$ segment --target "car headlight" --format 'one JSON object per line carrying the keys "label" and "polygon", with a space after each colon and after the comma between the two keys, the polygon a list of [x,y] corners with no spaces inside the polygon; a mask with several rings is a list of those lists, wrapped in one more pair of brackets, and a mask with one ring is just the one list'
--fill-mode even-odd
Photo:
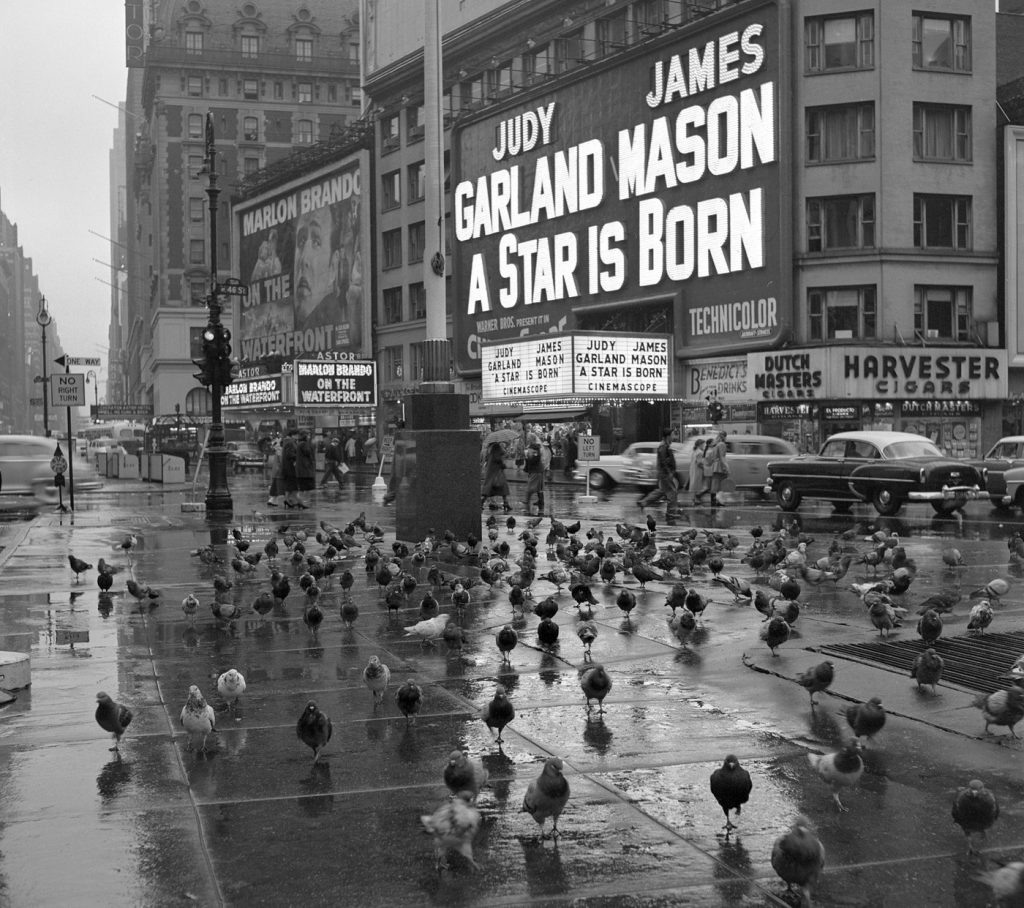
{"label": "car headlight", "polygon": [[919,471],[919,475],[918,479],[919,483],[924,484],[927,478],[927,473],[926,469],[922,467]]}

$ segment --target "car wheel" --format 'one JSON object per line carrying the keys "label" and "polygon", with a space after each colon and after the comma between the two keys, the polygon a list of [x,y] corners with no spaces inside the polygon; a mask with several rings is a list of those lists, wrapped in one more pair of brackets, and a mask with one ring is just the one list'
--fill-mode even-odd
{"label": "car wheel", "polygon": [[591,488],[601,490],[608,489],[615,485],[614,481],[606,472],[596,469],[590,470],[589,479]]}
{"label": "car wheel", "polygon": [[831,503],[836,513],[849,513],[852,508],[852,502],[845,500],[833,500]]}
{"label": "car wheel", "polygon": [[1012,509],[1012,505],[1005,505],[1002,500],[1002,496],[990,496],[990,502],[993,507],[1001,511],[1007,511]]}
{"label": "car wheel", "polygon": [[797,509],[801,501],[801,497],[792,482],[787,481],[780,484],[776,491],[777,502],[782,510],[787,511],[793,511]]}
{"label": "car wheel", "polygon": [[893,516],[899,511],[903,503],[891,490],[884,488],[876,490],[872,497],[872,503],[878,513],[883,516]]}

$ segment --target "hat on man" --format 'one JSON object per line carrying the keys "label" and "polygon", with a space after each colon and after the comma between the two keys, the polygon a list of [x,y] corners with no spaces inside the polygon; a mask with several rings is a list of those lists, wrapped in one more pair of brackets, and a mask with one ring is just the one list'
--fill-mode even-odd
{"label": "hat on man", "polygon": [[664,427],[661,432],[662,438],[668,438],[673,434],[674,430],[672,427]]}

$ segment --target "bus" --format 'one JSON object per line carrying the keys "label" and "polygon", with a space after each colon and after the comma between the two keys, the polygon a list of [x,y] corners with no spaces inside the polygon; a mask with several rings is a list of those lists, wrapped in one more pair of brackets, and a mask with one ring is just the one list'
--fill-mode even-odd
{"label": "bus", "polygon": [[76,436],[80,443],[84,438],[86,447],[96,447],[94,443],[104,439],[110,439],[111,445],[118,444],[129,454],[137,454],[143,447],[146,431],[146,425],[130,421],[112,421],[92,424],[79,432]]}

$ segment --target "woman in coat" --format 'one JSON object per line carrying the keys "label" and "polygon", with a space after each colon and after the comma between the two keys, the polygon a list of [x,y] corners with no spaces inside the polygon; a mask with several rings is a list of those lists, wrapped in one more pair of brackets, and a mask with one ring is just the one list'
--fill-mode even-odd
{"label": "woman in coat", "polygon": [[704,492],[705,479],[703,467],[704,455],[704,439],[697,438],[694,442],[689,468],[689,486],[694,504],[698,504]]}
{"label": "woman in coat", "polygon": [[[485,471],[482,484],[481,499],[481,505],[487,502],[490,497],[500,495],[503,501],[503,510],[507,513],[512,510],[509,500],[509,485],[504,470],[504,452],[501,443],[493,442],[488,446],[485,457]],[[492,504],[491,508],[495,510],[496,506]]]}
{"label": "woman in coat", "polygon": [[298,491],[297,506],[301,508],[309,508],[303,493],[313,490],[316,484],[316,473],[315,452],[308,433],[303,431],[300,434],[296,449],[295,468],[296,482]]}

